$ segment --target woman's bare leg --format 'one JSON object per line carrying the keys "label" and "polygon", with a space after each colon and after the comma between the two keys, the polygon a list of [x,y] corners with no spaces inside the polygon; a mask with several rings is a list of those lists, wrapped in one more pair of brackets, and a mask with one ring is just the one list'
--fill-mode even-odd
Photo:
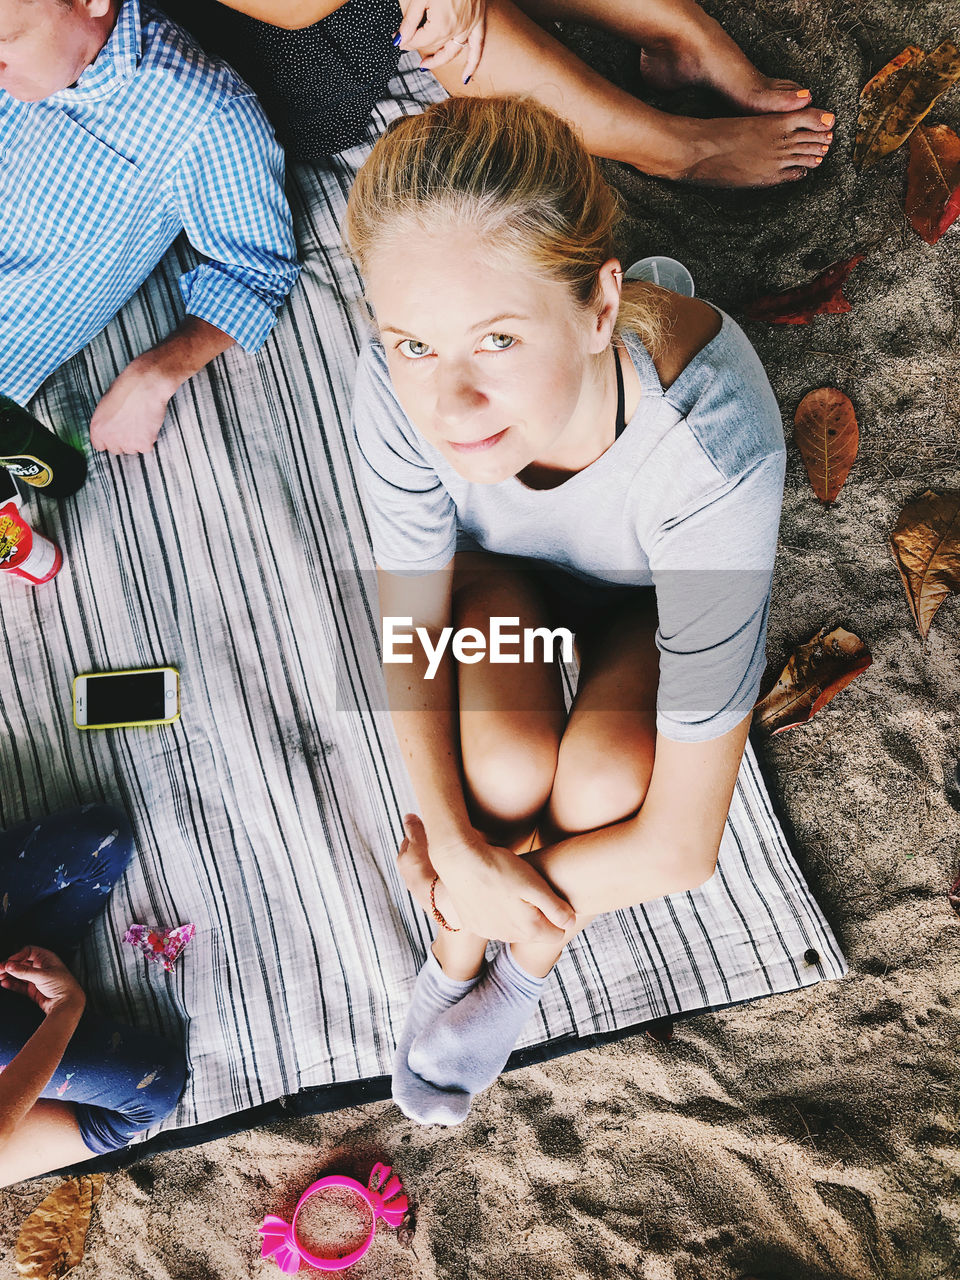
{"label": "woman's bare leg", "polygon": [[[809,106],[785,112],[782,105],[748,118],[706,120],[670,115],[651,107],[603,79],[510,0],[489,0],[486,43],[479,67],[467,86],[463,85],[463,55],[434,72],[450,94],[485,96],[530,94],[577,126],[591,153],[622,161],[654,175],[724,186],[766,186],[802,177],[821,162],[832,136],[833,115]],[[736,45],[725,36],[716,58],[699,69],[698,76],[713,83],[727,82],[726,92],[740,100],[747,95],[748,72],[730,51]],[[627,0],[563,0],[569,16],[621,29],[640,7]],[[661,51],[651,30],[651,57],[660,63],[663,75],[670,59]],[[675,55],[673,64],[690,74],[691,54]],[[667,19],[660,4],[652,9],[662,25]],[[638,17],[629,38],[640,39],[640,21]],[[760,99],[746,109],[765,110]],[[730,69],[731,61],[737,65],[736,75]]]}
{"label": "woman's bare leg", "polygon": [[613,0],[519,0],[520,7],[539,22],[562,20],[577,22],[614,32],[641,46],[644,81],[655,88],[669,90],[692,84],[710,86],[750,113],[791,112],[811,104],[811,92],[792,80],[770,78],[762,74],[717,21],[710,17],[694,0]]}
{"label": "woman's bare leg", "polygon": [[[645,593],[612,616],[595,635],[584,640],[578,692],[559,746],[558,762],[542,824],[543,839],[551,841],[570,835],[609,826],[630,817],[641,807],[653,768],[659,660],[654,638],[657,621],[651,593]],[[400,868],[408,887],[417,900],[426,903],[434,873],[422,824],[417,820],[409,829],[411,838]],[[592,915],[578,913],[577,920],[559,945],[514,944],[511,949],[519,965],[538,978],[547,975],[568,941],[589,924]],[[446,972],[445,956],[459,957],[462,934],[441,931],[434,948]],[[592,872],[578,866],[573,877],[565,877],[565,893],[576,911],[579,879],[586,883]],[[527,855],[549,879],[556,860],[535,851]],[[441,884],[436,891],[440,911],[451,915],[450,923],[460,925]],[[473,976],[458,971],[453,977]]]}
{"label": "woman's bare leg", "polygon": [[[551,812],[565,813],[558,787],[570,787],[576,799],[572,822],[589,822],[590,828],[627,818],[639,809],[648,785],[653,758],[657,655],[653,639],[656,617],[648,592],[605,626],[595,643],[585,644],[577,699],[560,746],[560,757],[550,801]],[[562,951],[562,945],[513,944],[500,950],[483,976],[422,1027],[409,1046],[407,1068],[446,1097],[468,1097],[491,1084],[502,1070],[522,1030],[538,1005],[544,981]],[[420,887],[432,871],[425,839],[420,839],[411,864],[419,860]],[[589,923],[589,917],[579,915],[563,944]],[[629,757],[628,768],[613,767],[614,783],[610,784],[611,762]],[[444,935],[441,947],[453,946],[458,935]]]}
{"label": "woman's bare leg", "polygon": [[[529,848],[537,818],[549,798],[553,785],[565,715],[558,668],[546,663],[493,664],[485,657],[482,662],[458,666],[461,754],[465,794],[474,823],[493,843],[521,852]],[[454,586],[454,624],[458,628],[474,627],[489,635],[491,617],[519,618],[519,628],[547,625],[542,607],[528,580],[500,557],[469,551],[457,556]],[[446,975],[461,982],[477,975],[482,967],[487,940],[465,930],[450,932],[441,928],[432,949]],[[407,836],[399,856],[399,869],[406,880],[408,867],[418,883],[426,843],[419,819],[406,824]]]}

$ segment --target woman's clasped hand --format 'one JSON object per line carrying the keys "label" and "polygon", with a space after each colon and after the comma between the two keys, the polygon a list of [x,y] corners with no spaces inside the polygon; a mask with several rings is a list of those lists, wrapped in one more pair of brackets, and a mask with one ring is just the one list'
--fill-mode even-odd
{"label": "woman's clasped hand", "polygon": [[464,83],[468,82],[478,67],[482,55],[486,31],[486,0],[422,0],[412,0],[407,6],[395,42],[400,48],[421,52],[422,66],[429,70],[435,70],[454,60],[466,49],[466,59],[464,65]]}

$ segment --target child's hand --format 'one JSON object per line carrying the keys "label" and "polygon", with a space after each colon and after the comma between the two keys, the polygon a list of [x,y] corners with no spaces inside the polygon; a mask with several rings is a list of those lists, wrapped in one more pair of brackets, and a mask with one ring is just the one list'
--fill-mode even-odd
{"label": "child's hand", "polygon": [[53,952],[37,946],[26,946],[0,965],[0,984],[4,989],[22,994],[33,1000],[47,1016],[58,1008],[71,1007],[82,1013],[86,998],[82,989],[65,965]]}

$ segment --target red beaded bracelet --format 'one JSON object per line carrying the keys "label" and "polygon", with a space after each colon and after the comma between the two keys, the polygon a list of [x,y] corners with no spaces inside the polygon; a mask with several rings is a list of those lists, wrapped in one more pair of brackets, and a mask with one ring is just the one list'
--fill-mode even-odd
{"label": "red beaded bracelet", "polygon": [[439,875],[435,875],[431,883],[430,890],[430,902],[433,916],[435,920],[441,928],[449,932],[460,932],[461,928],[455,928],[449,925],[436,905],[435,895],[436,887],[439,881]]}

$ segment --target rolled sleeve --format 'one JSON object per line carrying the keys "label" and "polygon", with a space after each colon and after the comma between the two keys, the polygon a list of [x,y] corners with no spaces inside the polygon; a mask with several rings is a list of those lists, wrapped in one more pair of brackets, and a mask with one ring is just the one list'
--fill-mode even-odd
{"label": "rolled sleeve", "polygon": [[248,352],[256,350],[271,331],[278,311],[299,273],[290,211],[284,192],[284,158],[259,104],[251,94],[230,98],[193,141],[176,172],[174,191],[177,207],[190,243],[208,260],[183,276],[180,285],[186,311],[224,331]]}

